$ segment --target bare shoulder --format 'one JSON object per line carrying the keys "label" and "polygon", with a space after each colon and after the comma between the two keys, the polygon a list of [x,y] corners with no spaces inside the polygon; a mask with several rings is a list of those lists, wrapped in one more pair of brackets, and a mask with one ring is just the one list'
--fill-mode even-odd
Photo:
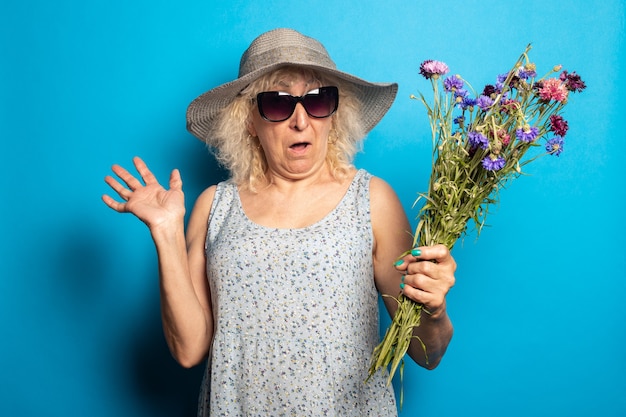
{"label": "bare shoulder", "polygon": [[204,190],[197,198],[189,218],[187,229],[187,236],[189,241],[190,241],[197,237],[204,238],[208,224],[208,219],[215,195],[216,189],[216,185],[213,185]]}
{"label": "bare shoulder", "polygon": [[400,212],[404,213],[401,203],[394,189],[384,180],[378,177],[372,176],[370,183],[370,202],[373,214],[380,211],[382,215],[388,210],[400,211]]}
{"label": "bare shoulder", "polygon": [[194,206],[194,210],[199,209],[205,210],[206,209],[210,210],[215,194],[218,185],[212,185],[203,191],[199,196],[196,201]]}
{"label": "bare shoulder", "polygon": [[372,177],[370,184],[370,202],[371,218],[375,239],[375,245],[384,244],[385,248],[391,250],[390,254],[395,257],[405,249],[399,250],[410,244],[410,226],[404,209],[396,193],[390,185],[382,179],[377,177]]}

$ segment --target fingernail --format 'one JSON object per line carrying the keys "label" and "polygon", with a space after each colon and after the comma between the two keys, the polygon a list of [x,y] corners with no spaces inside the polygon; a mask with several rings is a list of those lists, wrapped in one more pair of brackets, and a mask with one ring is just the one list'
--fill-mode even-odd
{"label": "fingernail", "polygon": [[411,252],[411,255],[415,257],[419,257],[421,254],[421,250],[417,249],[413,249]]}
{"label": "fingernail", "polygon": [[403,282],[404,284],[405,276],[404,274],[401,278],[402,284]]}
{"label": "fingernail", "polygon": [[404,260],[399,260],[395,262],[394,265],[396,267],[402,265],[404,262]]}
{"label": "fingernail", "polygon": [[400,285],[400,289],[404,289],[405,288],[405,284],[402,282]]}

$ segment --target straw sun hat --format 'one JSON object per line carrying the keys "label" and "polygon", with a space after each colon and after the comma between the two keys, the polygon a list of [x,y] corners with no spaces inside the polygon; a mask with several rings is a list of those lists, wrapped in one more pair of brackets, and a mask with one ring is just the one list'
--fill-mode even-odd
{"label": "straw sun hat", "polygon": [[310,68],[323,74],[330,74],[353,85],[361,105],[361,117],[366,133],[370,131],[382,118],[389,109],[395,98],[398,87],[396,83],[372,83],[338,70],[323,45],[316,40],[291,29],[275,29],[258,36],[244,53],[241,58],[238,78],[215,88],[197,97],[187,108],[187,129],[195,136],[204,141],[208,136],[211,125],[220,111],[231,103],[234,98],[248,85],[260,77],[286,65],[296,65]]}

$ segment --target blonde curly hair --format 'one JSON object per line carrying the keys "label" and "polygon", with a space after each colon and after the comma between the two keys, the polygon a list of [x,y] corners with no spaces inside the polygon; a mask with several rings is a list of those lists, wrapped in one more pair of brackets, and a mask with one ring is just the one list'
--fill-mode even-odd
{"label": "blonde curly hair", "polygon": [[267,161],[257,139],[249,136],[248,127],[256,101],[256,96],[259,92],[267,91],[281,82],[289,81],[299,76],[317,83],[321,86],[328,85],[337,86],[339,91],[339,107],[332,116],[332,126],[326,159],[334,178],[340,179],[345,178],[351,167],[355,155],[360,149],[361,141],[366,133],[358,116],[361,109],[361,104],[356,97],[352,85],[337,78],[303,67],[285,66],[261,77],[249,85],[226,107],[218,115],[206,140],[219,163],[229,171],[235,184],[253,191],[270,183],[267,171]]}

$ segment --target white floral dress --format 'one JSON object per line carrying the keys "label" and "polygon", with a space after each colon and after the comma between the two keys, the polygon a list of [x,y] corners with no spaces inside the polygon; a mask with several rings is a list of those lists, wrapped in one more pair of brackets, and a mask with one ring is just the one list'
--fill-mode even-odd
{"label": "white floral dress", "polygon": [[198,416],[233,416],[328,416],[381,417],[397,415],[393,390],[385,385],[385,376],[381,372],[365,384],[372,351],[378,341],[378,299],[373,277],[372,245],[373,237],[370,219],[369,186],[371,175],[360,169],[338,206],[319,222],[302,229],[278,229],[264,227],[252,222],[243,212],[236,185],[229,181],[218,184],[210,214],[206,246],[208,275],[210,283],[215,324],[214,340],[201,389]]}

